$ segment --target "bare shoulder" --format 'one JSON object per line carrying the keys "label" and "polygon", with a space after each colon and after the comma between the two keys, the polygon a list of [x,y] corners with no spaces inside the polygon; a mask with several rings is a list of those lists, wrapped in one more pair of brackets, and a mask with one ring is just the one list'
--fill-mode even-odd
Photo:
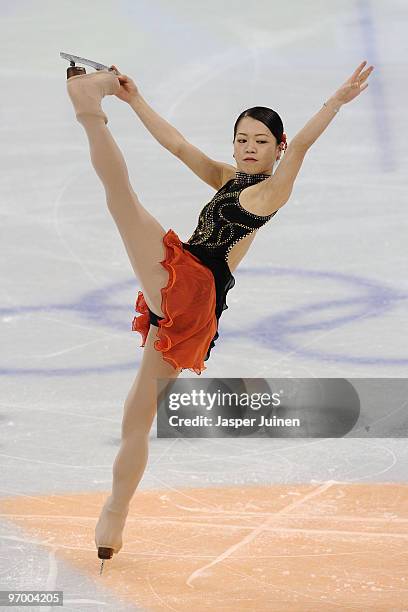
{"label": "bare shoulder", "polygon": [[183,138],[180,142],[174,154],[184,163],[202,180],[216,190],[218,190],[231,178],[235,175],[235,168],[230,165],[213,159],[209,157],[198,148]]}

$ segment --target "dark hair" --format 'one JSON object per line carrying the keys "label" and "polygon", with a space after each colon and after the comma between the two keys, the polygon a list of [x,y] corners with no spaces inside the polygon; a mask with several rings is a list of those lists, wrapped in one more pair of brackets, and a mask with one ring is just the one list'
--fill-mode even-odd
{"label": "dark hair", "polygon": [[281,143],[284,130],[283,122],[277,112],[267,107],[260,106],[256,106],[243,111],[238,117],[234,126],[234,142],[235,140],[238,124],[241,119],[248,116],[264,123],[275,137],[277,141],[277,145]]}

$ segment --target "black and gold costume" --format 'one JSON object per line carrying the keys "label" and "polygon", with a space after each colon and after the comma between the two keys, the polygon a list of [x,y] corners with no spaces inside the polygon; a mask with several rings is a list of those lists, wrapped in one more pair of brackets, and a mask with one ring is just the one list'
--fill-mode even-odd
{"label": "black and gold costume", "polygon": [[[237,171],[235,177],[222,186],[200,212],[197,226],[189,240],[181,243],[184,249],[189,251],[211,270],[214,277],[216,292],[216,309],[217,325],[222,312],[227,309],[226,296],[229,290],[235,286],[235,279],[228,266],[228,255],[233,246],[253,231],[263,226],[275,215],[277,211],[267,215],[257,215],[246,210],[239,204],[239,196],[242,190],[249,186],[271,177],[266,174],[253,174]],[[159,317],[149,309],[150,323],[158,327]],[[209,358],[211,350],[214,346],[219,335],[217,331],[209,347],[205,360]]]}

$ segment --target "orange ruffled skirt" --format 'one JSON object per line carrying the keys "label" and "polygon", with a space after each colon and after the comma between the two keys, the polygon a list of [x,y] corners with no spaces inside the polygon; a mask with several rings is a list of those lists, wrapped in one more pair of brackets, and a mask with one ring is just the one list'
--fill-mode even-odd
{"label": "orange ruffled skirt", "polygon": [[[207,368],[204,364],[218,335],[217,296],[216,284],[213,271],[187,249],[174,230],[169,229],[163,238],[166,252],[165,259],[160,262],[169,273],[168,284],[161,289],[163,318],[158,318],[157,339],[154,343],[155,349],[161,352],[164,359],[175,368],[188,369],[199,375]],[[134,310],[140,315],[134,317],[132,324],[132,331],[138,331],[142,336],[141,348],[145,345],[150,325],[149,311],[142,291],[139,290]],[[227,308],[224,297],[220,310]]]}

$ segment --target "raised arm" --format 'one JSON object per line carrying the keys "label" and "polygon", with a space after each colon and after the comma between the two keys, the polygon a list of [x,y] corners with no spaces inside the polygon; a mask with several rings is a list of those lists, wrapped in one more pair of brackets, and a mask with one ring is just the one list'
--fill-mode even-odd
{"label": "raised arm", "polygon": [[264,180],[265,189],[263,195],[272,212],[283,206],[290,197],[294,182],[300,169],[307,151],[327,127],[339,110],[342,105],[349,102],[359,95],[362,91],[368,87],[368,83],[363,84],[375,67],[371,66],[362,72],[367,61],[363,61],[353,73],[334,94],[324,103],[322,107],[293,138],[287,149],[283,159],[270,179]]}
{"label": "raised arm", "polygon": [[361,72],[367,62],[365,61],[359,65],[351,76],[345,82],[323,106],[296,135],[293,140],[299,146],[308,149],[324,131],[342,105],[349,102],[355,98],[368,87],[368,82],[361,86],[375,67],[371,66],[362,72]]}
{"label": "raised arm", "polygon": [[225,181],[226,177],[234,173],[234,168],[227,164],[215,160],[209,157],[199,149],[185,139],[183,135],[150,107],[140,94],[133,98],[130,104],[146,127],[158,142],[189,167],[197,176],[216,190],[220,189]]}
{"label": "raised arm", "polygon": [[138,95],[134,96],[130,102],[130,105],[145,126],[158,142],[164,147],[172,153],[176,155],[179,149],[181,143],[184,139],[183,135],[173,126],[162,117],[147,103],[139,92]]}
{"label": "raised arm", "polygon": [[122,88],[116,96],[129,104],[149,131],[160,144],[182,161],[198,176],[205,182],[217,190],[222,186],[225,181],[235,170],[233,166],[211,159],[199,149],[186,140],[180,132],[150,107],[131,78],[121,73],[116,66],[112,64],[117,73]]}

